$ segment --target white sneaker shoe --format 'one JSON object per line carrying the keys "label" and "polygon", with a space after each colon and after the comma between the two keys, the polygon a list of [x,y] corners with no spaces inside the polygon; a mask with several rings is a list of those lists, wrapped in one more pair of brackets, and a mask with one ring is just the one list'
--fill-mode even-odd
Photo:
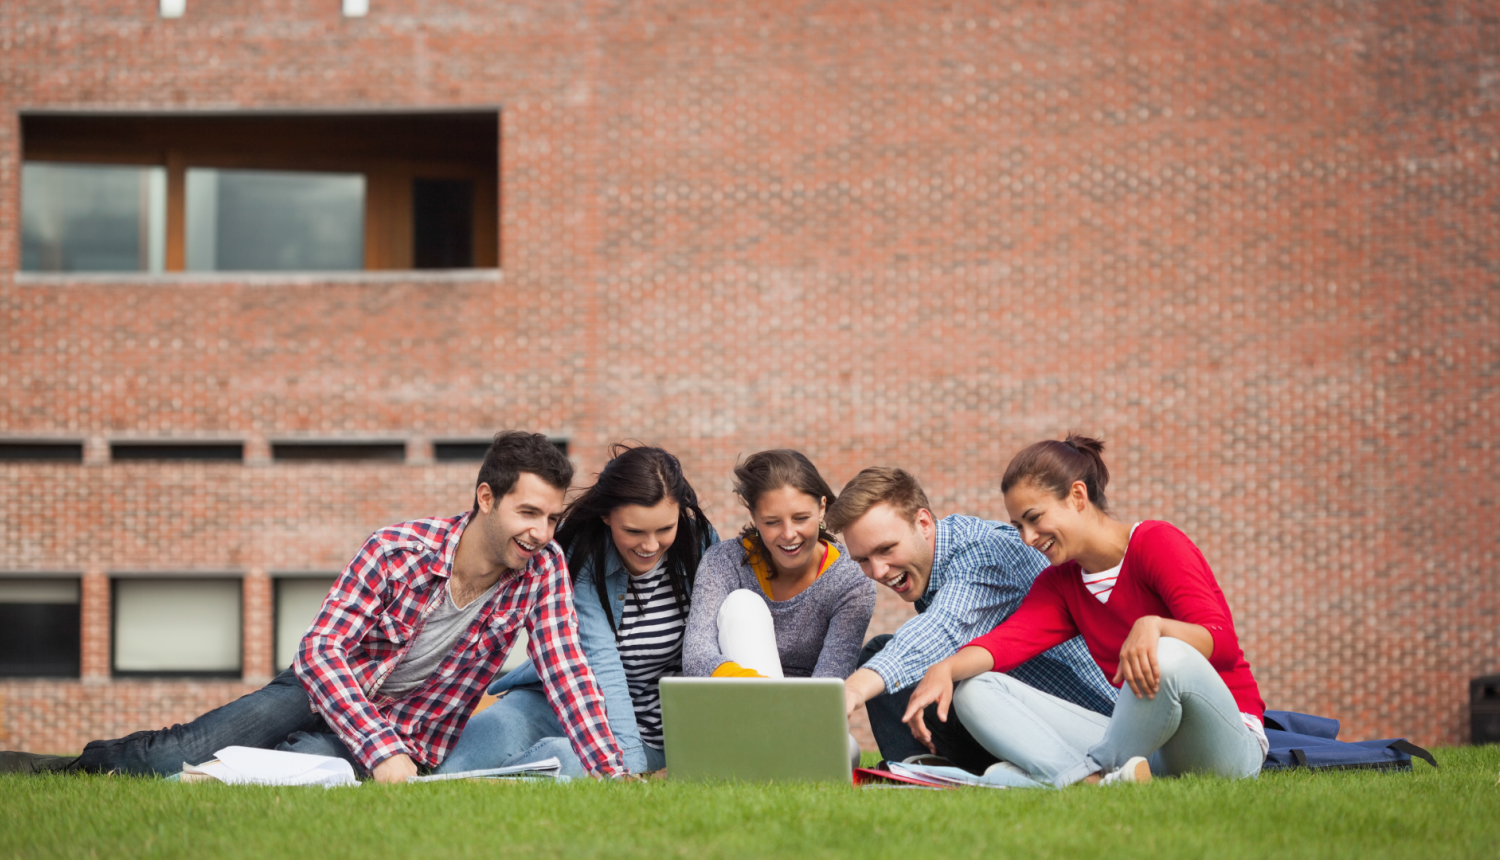
{"label": "white sneaker shoe", "polygon": [[989,776],[1001,772],[1007,772],[1011,774],[1025,778],[1030,779],[1031,775],[1015,764],[1001,760],[990,766],[984,771],[984,776]]}
{"label": "white sneaker shoe", "polygon": [[1149,783],[1152,778],[1149,763],[1145,757],[1136,756],[1131,758],[1120,768],[1104,776],[1099,785],[1109,785],[1125,783]]}

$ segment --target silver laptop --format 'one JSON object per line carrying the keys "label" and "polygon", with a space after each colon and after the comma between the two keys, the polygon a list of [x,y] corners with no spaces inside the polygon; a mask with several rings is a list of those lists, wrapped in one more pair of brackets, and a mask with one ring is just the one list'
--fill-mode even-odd
{"label": "silver laptop", "polygon": [[670,778],[695,781],[719,779],[749,781],[825,781],[851,784],[852,778],[843,682],[835,679],[690,678],[667,677],[660,684],[666,765]]}

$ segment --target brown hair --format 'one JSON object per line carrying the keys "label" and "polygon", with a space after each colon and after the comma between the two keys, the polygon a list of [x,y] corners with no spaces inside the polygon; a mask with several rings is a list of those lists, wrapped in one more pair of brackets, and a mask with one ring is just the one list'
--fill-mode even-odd
{"label": "brown hair", "polygon": [[485,454],[478,475],[472,513],[477,516],[479,511],[477,488],[479,484],[488,484],[494,497],[497,501],[513,490],[521,473],[528,472],[536,475],[552,487],[566,491],[570,487],[574,473],[572,464],[553,442],[543,435],[515,430],[507,430],[496,434]]}
{"label": "brown hair", "polygon": [[[753,514],[754,507],[765,493],[786,487],[790,487],[815,499],[826,499],[831,506],[838,498],[809,459],[800,452],[789,449],[773,449],[752,454],[734,468],[734,492],[744,506]],[[740,538],[750,538],[761,558],[770,559],[753,521],[740,531]],[[833,538],[820,523],[819,539],[833,543]],[[776,574],[775,564],[766,564],[773,579]]]}
{"label": "brown hair", "polygon": [[1102,458],[1104,442],[1069,431],[1064,441],[1048,440],[1036,443],[1024,449],[1013,458],[1005,471],[1001,485],[1002,493],[1008,492],[1012,487],[1029,482],[1049,491],[1060,499],[1067,496],[1073,483],[1080,481],[1085,485],[1088,500],[1102,512],[1109,513],[1105,490],[1110,476]]}
{"label": "brown hair", "polygon": [[861,471],[845,485],[838,500],[830,505],[827,512],[827,521],[831,530],[841,532],[878,504],[888,504],[910,522],[915,523],[917,512],[923,509],[931,511],[930,503],[922,488],[913,476],[901,469],[892,467],[870,467]]}

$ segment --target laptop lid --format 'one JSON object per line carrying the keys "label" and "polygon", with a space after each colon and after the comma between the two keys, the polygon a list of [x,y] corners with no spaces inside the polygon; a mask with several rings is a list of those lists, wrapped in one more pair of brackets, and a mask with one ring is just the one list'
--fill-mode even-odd
{"label": "laptop lid", "polygon": [[836,679],[685,678],[667,677],[660,682],[665,755],[670,778],[697,781],[715,779],[753,781],[826,781],[852,784],[843,681]]}

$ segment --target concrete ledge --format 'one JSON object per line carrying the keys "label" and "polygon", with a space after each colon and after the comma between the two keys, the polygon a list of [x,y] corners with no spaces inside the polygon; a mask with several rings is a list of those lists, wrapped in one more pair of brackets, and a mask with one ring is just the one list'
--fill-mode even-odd
{"label": "concrete ledge", "polygon": [[259,286],[313,286],[327,284],[369,284],[373,285],[465,283],[483,282],[498,283],[503,279],[502,270],[497,268],[473,268],[475,269],[286,272],[183,272],[161,273],[54,273],[19,272],[12,273],[15,286],[45,286],[50,287],[76,285],[167,286],[212,285]]}

